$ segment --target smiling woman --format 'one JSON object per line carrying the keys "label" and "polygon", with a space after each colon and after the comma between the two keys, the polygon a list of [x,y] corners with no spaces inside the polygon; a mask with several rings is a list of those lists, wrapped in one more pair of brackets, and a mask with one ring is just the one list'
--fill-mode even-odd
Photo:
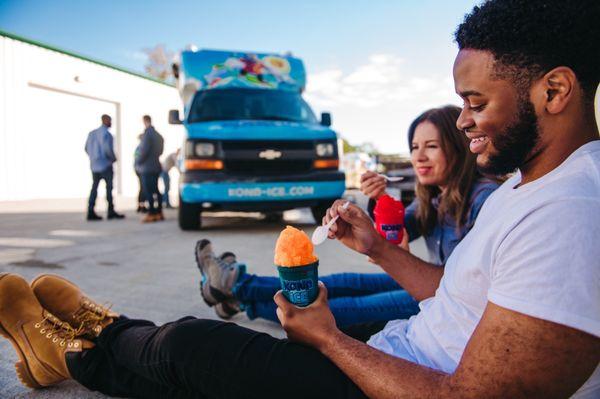
{"label": "smiling woman", "polygon": [[474,183],[482,178],[475,165],[476,156],[469,152],[469,139],[457,129],[456,122],[461,112],[460,108],[452,105],[426,111],[416,118],[409,127],[408,135],[409,145],[411,149],[411,161],[417,175],[415,217],[417,230],[424,236],[428,236],[433,230],[438,222],[447,218],[453,220],[457,229],[464,224],[467,217],[467,213],[472,204],[468,197],[473,187]]}

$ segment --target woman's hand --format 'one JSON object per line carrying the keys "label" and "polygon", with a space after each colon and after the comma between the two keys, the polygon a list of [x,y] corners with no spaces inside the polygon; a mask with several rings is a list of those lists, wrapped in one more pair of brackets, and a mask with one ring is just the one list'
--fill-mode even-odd
{"label": "woman's hand", "polygon": [[383,195],[387,193],[385,192],[387,183],[384,177],[372,171],[368,171],[361,175],[360,181],[361,183],[360,189],[362,193],[371,199],[376,200]]}
{"label": "woman's hand", "polygon": [[401,243],[398,246],[406,251],[410,253],[409,242],[409,238],[407,230],[404,227],[403,232],[403,234]]}
{"label": "woman's hand", "polygon": [[349,248],[363,254],[368,254],[378,241],[383,239],[376,231],[371,220],[368,215],[357,206],[353,204],[349,204],[348,208],[343,209],[343,205],[348,201],[345,200],[336,200],[332,206],[328,209],[322,222],[325,224],[338,215],[339,217],[329,230],[328,237],[332,239],[336,238]]}

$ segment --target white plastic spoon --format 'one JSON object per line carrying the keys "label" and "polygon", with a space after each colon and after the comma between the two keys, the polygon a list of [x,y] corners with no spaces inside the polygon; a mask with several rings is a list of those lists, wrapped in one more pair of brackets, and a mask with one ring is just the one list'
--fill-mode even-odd
{"label": "white plastic spoon", "polygon": [[[330,220],[327,224],[317,227],[314,231],[312,235],[311,240],[314,245],[319,245],[323,243],[327,239],[329,230],[332,225],[336,222],[340,215],[336,215],[335,217]],[[342,209],[346,209],[350,203],[348,200],[342,207]]]}
{"label": "white plastic spoon", "polygon": [[398,182],[404,180],[404,177],[402,176],[396,177],[392,177],[385,175],[381,174],[380,176],[384,177],[388,182]]}

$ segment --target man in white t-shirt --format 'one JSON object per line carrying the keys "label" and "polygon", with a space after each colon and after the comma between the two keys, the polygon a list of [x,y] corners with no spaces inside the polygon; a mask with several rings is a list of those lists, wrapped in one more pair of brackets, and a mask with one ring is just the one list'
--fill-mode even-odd
{"label": "man in white t-shirt", "polygon": [[[478,154],[477,166],[491,175],[519,171],[495,192],[484,205],[472,230],[454,250],[443,270],[436,269],[381,239],[376,233],[369,218],[357,207],[342,208],[344,201],[334,203],[323,223],[339,215],[342,221],[333,226],[329,236],[370,257],[421,302],[421,312],[409,320],[393,321],[367,342],[372,351],[338,331],[332,323],[324,299],[311,310],[299,311],[277,297],[280,318],[290,337],[320,349],[370,397],[567,397],[600,398],[600,225],[600,143],[594,113],[594,98],[600,75],[597,19],[600,5],[592,2],[494,1],[475,9],[455,33],[460,50],[453,67],[456,91],[465,103],[457,125],[472,140],[470,150]],[[591,28],[576,36],[572,26]]]}
{"label": "man in white t-shirt", "polygon": [[[474,227],[453,252],[442,271],[380,238],[367,215],[354,205],[344,209],[340,200],[329,210],[324,223],[339,215],[331,235],[347,246],[369,256],[420,302],[421,312],[409,320],[391,322],[365,344],[340,332],[329,309],[324,285],[316,301],[306,308],[295,307],[277,293],[278,315],[290,340],[282,340],[228,323],[187,317],[159,327],[150,321],[126,319],[88,299],[75,284],[56,276],[40,276],[30,284],[16,274],[0,274],[0,333],[11,341],[20,358],[15,367],[22,381],[30,387],[50,386],[71,377],[90,389],[115,396],[136,397],[287,398],[499,398],[600,397],[600,244],[600,147],[592,100],[600,80],[600,7],[597,0],[492,0],[473,10],[455,32],[460,50],[453,68],[456,91],[465,102],[457,124],[471,139],[471,150],[478,154],[477,165],[489,174],[520,170],[484,203]],[[202,253],[214,258],[211,250]]]}

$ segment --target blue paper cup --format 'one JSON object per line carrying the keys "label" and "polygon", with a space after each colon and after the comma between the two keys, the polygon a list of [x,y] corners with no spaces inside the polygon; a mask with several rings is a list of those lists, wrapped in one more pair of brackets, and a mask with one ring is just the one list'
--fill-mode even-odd
{"label": "blue paper cup", "polygon": [[319,290],[318,285],[318,261],[308,265],[296,267],[287,267],[277,266],[278,271],[283,294],[286,299],[297,306],[304,307],[310,305],[317,298]]}

